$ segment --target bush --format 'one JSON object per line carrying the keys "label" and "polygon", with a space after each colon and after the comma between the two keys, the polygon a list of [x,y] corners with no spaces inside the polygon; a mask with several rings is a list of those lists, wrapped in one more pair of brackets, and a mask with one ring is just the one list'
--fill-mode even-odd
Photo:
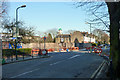
{"label": "bush", "polygon": [[29,48],[20,48],[22,49],[17,49],[18,53],[20,52],[21,53],[25,55],[30,55],[31,54],[31,50],[33,49]]}
{"label": "bush", "polygon": [[[5,56],[7,57],[11,56],[16,55],[16,53],[15,49],[2,49],[2,54],[3,58]],[[31,54],[31,50],[33,49],[29,48],[20,48],[22,49],[17,49],[17,55],[24,55],[22,54],[26,55],[30,55]]]}
{"label": "bush", "polygon": [[92,46],[97,46],[97,44],[96,43],[92,43]]}
{"label": "bush", "polygon": [[2,56],[4,56],[8,57],[14,55],[15,55],[15,50],[13,49],[2,49]]}

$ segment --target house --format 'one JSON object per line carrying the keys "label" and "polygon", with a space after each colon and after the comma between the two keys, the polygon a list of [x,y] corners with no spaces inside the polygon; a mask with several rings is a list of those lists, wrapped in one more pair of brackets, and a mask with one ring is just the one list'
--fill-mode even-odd
{"label": "house", "polygon": [[96,36],[92,34],[88,34],[88,32],[82,32],[84,39],[83,38],[83,43],[96,43]]}
{"label": "house", "polygon": [[58,33],[59,33],[56,37],[56,41],[54,42],[58,43],[61,47],[71,48],[69,47],[77,47],[79,43],[82,43],[83,41],[83,35],[80,31],[76,31],[70,34],[63,34],[61,33],[61,29],[59,29]]}
{"label": "house", "polygon": [[[16,37],[13,37],[12,33],[0,33],[0,34],[2,41],[2,49],[10,49],[15,48],[15,43],[11,43],[11,42],[15,42]],[[22,47],[20,43],[18,43],[17,46],[17,48],[22,48]],[[20,37],[20,36],[16,38],[18,39],[22,37]]]}
{"label": "house", "polygon": [[61,27],[58,31],[58,36],[57,34],[55,43],[59,44],[60,47],[67,47],[65,48],[73,47],[77,47],[81,48],[85,45],[89,45],[90,46],[89,44],[91,43],[95,43],[99,40],[98,37],[93,34],[88,34],[88,32],[86,32],[74,31],[73,33],[67,34],[62,34],[62,30]]}
{"label": "house", "polygon": [[9,42],[11,39],[9,38],[13,35],[10,33],[0,33],[0,36],[2,40],[2,49],[9,49]]}

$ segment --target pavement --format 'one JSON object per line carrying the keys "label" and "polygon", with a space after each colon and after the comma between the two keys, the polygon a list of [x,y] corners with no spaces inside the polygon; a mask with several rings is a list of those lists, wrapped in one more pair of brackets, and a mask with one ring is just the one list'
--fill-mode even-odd
{"label": "pavement", "polygon": [[[55,54],[50,54],[48,55],[52,57],[46,58],[41,58],[20,62],[8,64],[2,66],[2,77],[5,78],[11,78],[9,79],[18,78],[36,78],[90,78],[92,77],[97,78],[95,77],[100,78],[104,76],[101,76],[100,77],[101,73],[103,75],[104,70],[103,72],[102,70],[106,68],[101,69],[103,65],[104,67],[103,63],[105,60],[101,57],[95,54],[87,54],[79,52],[58,52]],[[98,71],[95,70],[98,70],[99,66],[100,67],[99,71]],[[98,75],[97,74],[100,72],[100,71],[102,72],[98,74]],[[96,74],[94,73],[97,72]],[[102,63],[102,66],[101,65]]]}
{"label": "pavement", "polygon": [[17,58],[19,59],[17,61],[16,58],[10,58],[12,57],[5,59],[5,63],[3,63],[3,65],[6,64],[17,62],[29,60],[37,59],[41,58],[45,58],[50,57],[49,55],[43,56],[45,55],[41,56],[32,56],[34,57],[30,56],[24,56],[24,59],[23,56]]}

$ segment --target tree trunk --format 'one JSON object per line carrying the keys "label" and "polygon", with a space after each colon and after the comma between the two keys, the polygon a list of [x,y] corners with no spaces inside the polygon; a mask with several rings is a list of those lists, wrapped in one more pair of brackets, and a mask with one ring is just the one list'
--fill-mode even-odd
{"label": "tree trunk", "polygon": [[120,78],[120,41],[119,36],[120,22],[120,2],[113,2],[115,3],[111,2],[106,2],[108,7],[108,11],[110,16],[110,48],[111,46],[110,51],[110,58],[112,59],[113,69],[114,74],[113,75],[118,78]]}

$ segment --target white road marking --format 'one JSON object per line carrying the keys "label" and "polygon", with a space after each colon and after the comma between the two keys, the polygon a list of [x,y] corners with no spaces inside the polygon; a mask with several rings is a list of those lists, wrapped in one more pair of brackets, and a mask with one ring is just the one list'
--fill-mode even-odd
{"label": "white road marking", "polygon": [[[61,62],[65,61],[67,60],[63,60],[50,64],[50,66],[57,64]],[[81,55],[77,55],[73,56],[67,59],[71,59],[74,58],[78,56],[79,56]]]}
{"label": "white road marking", "polygon": [[79,56],[81,55],[77,55],[73,56],[67,59],[71,59],[74,58],[78,56]]}
{"label": "white road marking", "polygon": [[61,61],[60,61],[50,64],[51,66],[59,63],[63,61],[65,60],[63,60]]}
{"label": "white road marking", "polygon": [[41,68],[38,68],[27,72],[25,72],[16,76],[11,77],[9,78],[14,78],[27,74],[32,72],[35,71],[39,70]]}
{"label": "white road marking", "polygon": [[[22,73],[18,75],[11,77],[9,78],[14,78],[27,74],[32,72],[35,71],[39,70],[41,68],[38,68],[36,69]],[[63,61],[59,61],[49,65],[51,65],[51,66],[59,63],[64,61],[66,60],[61,60]],[[81,56],[79,55],[75,55],[67,59],[70,59],[74,58],[78,56]],[[45,62],[50,61],[48,60],[41,62],[39,65]]]}
{"label": "white road marking", "polygon": [[105,65],[105,62],[102,67],[98,73],[95,78],[99,78],[98,77],[101,73]]}
{"label": "white road marking", "polygon": [[[15,76],[9,78],[14,78],[27,74],[32,72],[35,71],[39,70],[41,68],[39,68],[29,71],[25,72]],[[37,65],[39,65],[45,62],[49,61],[50,60],[46,60],[44,61],[39,64]],[[37,66],[36,64],[35,66]]]}
{"label": "white road marking", "polygon": [[104,64],[105,60],[104,60],[97,69],[92,75],[90,78],[93,78],[96,74],[98,71],[99,69],[100,71],[101,66]]}

